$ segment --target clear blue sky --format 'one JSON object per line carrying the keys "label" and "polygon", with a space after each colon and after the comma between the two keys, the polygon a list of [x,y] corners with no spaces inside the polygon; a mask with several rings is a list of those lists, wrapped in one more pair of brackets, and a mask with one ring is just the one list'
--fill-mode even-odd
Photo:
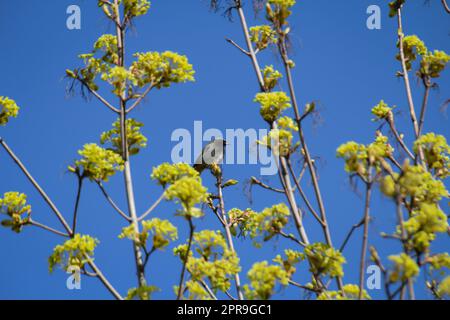
{"label": "clear blue sky", "polygon": [[[342,143],[352,139],[369,144],[378,125],[371,121],[370,109],[381,99],[398,106],[399,129],[410,133],[403,82],[394,76],[400,65],[396,60],[396,20],[389,19],[385,1],[348,0],[344,1],[304,0],[299,2],[291,19],[294,49],[293,57],[297,64],[294,75],[300,104],[315,100],[320,101],[322,125],[307,128],[307,137],[313,155],[320,158],[320,180],[334,240],[339,246],[350,226],[361,220],[363,201],[351,188],[341,160],[335,159],[335,150]],[[113,33],[113,27],[96,7],[96,1],[79,0],[37,1],[0,1],[0,36],[2,43],[0,54],[0,94],[14,98],[22,108],[20,116],[0,132],[55,201],[67,218],[71,219],[76,180],[65,171],[83,144],[98,141],[99,136],[116,118],[95,100],[86,103],[80,96],[67,97],[64,69],[80,66],[76,55],[90,51],[94,41],[103,33]],[[265,128],[256,106],[252,101],[258,87],[249,61],[225,41],[225,36],[243,44],[240,25],[208,10],[205,0],[155,0],[148,15],[136,21],[135,30],[128,33],[128,52],[172,50],[187,55],[197,72],[195,84],[180,85],[154,93],[135,113],[135,117],[146,124],[144,132],[149,139],[149,147],[133,160],[138,211],[144,211],[162,192],[149,178],[153,166],[170,160],[172,130],[179,128],[192,129],[195,120],[202,120],[205,128]],[[96,279],[83,279],[82,291],[68,291],[65,286],[66,276],[61,270],[49,275],[46,259],[60,238],[29,227],[20,236],[2,228],[0,232],[0,298],[51,299],[109,299],[110,295]],[[124,224],[108,206],[95,186],[88,184],[83,192],[80,210],[79,230],[102,240],[95,255],[98,265],[123,295],[136,281],[130,242],[116,238]],[[429,48],[449,51],[449,18],[438,1],[408,1],[404,14],[405,33],[419,35]],[[46,205],[7,156],[0,151],[0,194],[12,190],[28,193],[35,219],[55,227],[59,224]],[[153,296],[158,299],[174,298],[172,287],[178,281],[181,264],[172,256],[171,248],[153,256],[148,269],[148,282],[163,290]],[[397,253],[401,250],[392,242],[380,239],[379,232],[392,232],[395,221],[393,204],[377,192],[372,203],[374,218],[370,232],[370,243],[377,246],[383,256]],[[425,130],[443,134],[449,139],[449,119],[438,109],[448,97],[450,73],[446,72],[439,81],[439,89],[432,91]],[[271,259],[288,244],[283,241],[271,242],[263,249],[254,249],[249,241],[237,240],[243,268],[242,279],[254,262]],[[226,178],[237,178],[242,184],[226,193],[226,208],[251,206],[242,191],[245,180],[259,171],[257,166],[225,166]],[[345,283],[356,283],[361,237],[359,232],[346,249]],[[382,6],[382,30],[370,32],[366,27],[366,9],[371,3]],[[66,30],[66,8],[71,4],[80,5],[82,12],[82,31]],[[175,207],[165,204],[156,212],[158,217],[168,218],[180,228],[180,244],[187,236],[186,222],[174,215]],[[285,199],[255,188],[252,207],[259,210]],[[114,198],[125,208],[121,177],[116,177],[107,186]],[[309,215],[305,221],[312,240],[322,240],[321,234]],[[276,298],[293,299],[303,297],[298,290],[290,288],[279,292]],[[198,224],[199,228],[220,228],[209,212]],[[449,243],[447,236],[433,243],[434,252],[448,251]],[[269,50],[261,56],[261,63],[273,63],[280,68],[279,62]],[[412,81],[414,96],[418,105],[423,90],[417,81]],[[294,280],[304,283],[308,280],[303,267]],[[258,23],[248,7],[247,13],[251,25]],[[417,297],[429,298],[422,287]],[[382,292],[370,291],[373,297],[382,297]]]}

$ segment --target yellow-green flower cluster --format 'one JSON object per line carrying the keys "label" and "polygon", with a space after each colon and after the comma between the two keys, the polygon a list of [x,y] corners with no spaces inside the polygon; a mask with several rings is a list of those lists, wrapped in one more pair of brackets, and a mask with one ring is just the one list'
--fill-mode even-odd
{"label": "yellow-green flower cluster", "polygon": [[434,179],[432,175],[421,166],[411,166],[407,161],[403,167],[402,174],[387,175],[381,182],[381,190],[386,195],[394,198],[398,195],[405,197],[412,197],[416,205],[423,202],[435,204],[444,198],[448,198],[448,193],[442,181]]}
{"label": "yellow-green flower cluster", "polygon": [[264,86],[267,91],[270,91],[274,89],[277,85],[279,80],[283,77],[281,73],[279,71],[275,70],[273,66],[271,64],[270,66],[266,66],[263,70],[263,72]]}
{"label": "yellow-green flower cluster", "polygon": [[173,200],[177,203],[181,204],[183,208],[182,214],[193,217],[199,217],[203,215],[201,211],[194,206],[204,202],[207,200],[208,193],[207,192],[207,188],[202,185],[202,181],[200,177],[183,177],[168,187],[165,193],[166,199]]}
{"label": "yellow-green flower cluster", "polygon": [[[191,280],[200,282],[203,281],[209,281],[212,290],[219,290],[224,292],[230,289],[232,276],[240,272],[239,259],[236,254],[229,250],[225,239],[219,231],[203,230],[194,234],[190,252],[187,252],[188,244],[184,244],[174,249],[174,254],[180,258],[184,262],[186,262],[186,267],[191,276]],[[195,293],[191,292],[191,294],[198,295],[199,292]],[[195,257],[196,252],[200,257]]]}
{"label": "yellow-green flower cluster", "polygon": [[281,284],[283,286],[287,286],[290,278],[288,274],[281,265],[270,265],[267,261],[263,261],[254,264],[251,269],[247,275],[250,283],[243,286],[245,297],[250,300],[267,300],[271,298],[275,291],[277,284]]}
{"label": "yellow-green flower cluster", "polygon": [[266,12],[268,20],[274,24],[278,28],[282,26],[287,24],[287,19],[292,13],[290,9],[296,4],[296,0],[268,0],[266,8]]}
{"label": "yellow-green flower cluster", "polygon": [[385,119],[387,119],[388,118],[393,108],[388,106],[382,99],[379,104],[372,108],[372,113],[376,118],[375,117],[374,121]]}
{"label": "yellow-green flower cluster", "polygon": [[432,269],[437,270],[445,268],[450,270],[450,256],[446,251],[445,253],[437,254],[432,256],[427,259],[427,263],[429,263]]}
{"label": "yellow-green flower cluster", "polygon": [[[134,119],[130,118],[126,120],[126,133],[128,149],[130,155],[138,154],[141,148],[146,148],[148,139],[141,133],[141,128],[145,125],[137,121]],[[117,121],[113,123],[113,127],[110,131],[104,132],[101,136],[101,144],[105,144],[110,143],[112,147],[112,150],[119,154],[122,154],[122,146],[121,131],[120,118]]]}
{"label": "yellow-green flower cluster", "polygon": [[[443,233],[447,232],[448,228],[447,216],[445,214],[436,204],[420,203],[417,209],[413,211],[412,216],[404,223],[404,227],[407,232],[410,245],[418,252],[427,252],[431,243],[436,237],[436,233]],[[397,233],[401,234],[400,229]]]}
{"label": "yellow-green flower cluster", "polygon": [[273,30],[271,26],[267,25],[261,25],[259,26],[255,26],[250,28],[250,38],[251,40],[255,45],[257,49],[262,50],[266,49],[269,45],[274,44],[276,44],[278,40],[276,32]]}
{"label": "yellow-green flower cluster", "polygon": [[111,34],[103,34],[94,44],[94,48],[93,53],[100,52],[98,51],[105,53],[101,59],[102,61],[117,65],[119,57],[118,54],[118,42],[116,36]]}
{"label": "yellow-green flower cluster", "polygon": [[[198,281],[193,280],[189,280],[185,282],[185,286],[188,296],[184,299],[191,300],[199,300],[203,301],[208,300],[212,300],[211,296],[207,291]],[[175,291],[177,294],[178,290],[178,286],[175,287]]]}
{"label": "yellow-green flower cluster", "polygon": [[448,276],[442,280],[439,285],[437,289],[437,294],[440,299],[450,299],[450,276]]}
{"label": "yellow-green flower cluster", "polygon": [[139,16],[144,15],[147,13],[150,8],[151,4],[148,0],[123,0],[124,8],[124,12],[125,16],[135,17]]}
{"label": "yellow-green flower cluster", "polygon": [[151,296],[154,292],[159,291],[159,288],[155,286],[151,286],[145,285],[146,286],[141,286],[137,288],[133,288],[129,289],[127,295],[126,300],[150,300]]}
{"label": "yellow-green flower cluster", "polygon": [[0,126],[5,126],[9,121],[11,117],[15,118],[17,117],[19,112],[19,108],[14,100],[7,98],[9,97],[0,96]]}
{"label": "yellow-green flower cluster", "polygon": [[[342,291],[326,291],[320,294],[317,298],[317,300],[358,300],[359,298],[360,291],[359,286],[351,284],[350,284],[343,286]],[[366,290],[363,290],[362,299],[367,300],[371,299]]]}
{"label": "yellow-green flower cluster", "polygon": [[[259,213],[249,209],[245,211],[238,209],[233,209],[229,211],[230,222],[232,223],[232,227],[234,228],[238,225],[243,235],[248,235],[253,239],[261,237],[264,242],[271,240],[275,236],[279,234],[287,224],[289,219],[290,213],[289,208],[284,204],[282,203],[265,209]],[[255,242],[255,246],[261,246],[261,243]],[[236,233],[235,229],[233,232]]]}
{"label": "yellow-green flower cluster", "polygon": [[125,90],[130,91],[132,86],[137,86],[138,82],[133,73],[127,69],[121,66],[115,66],[110,68],[107,72],[103,73],[101,78],[113,86],[113,93],[120,97]]}
{"label": "yellow-green flower cluster", "polygon": [[425,157],[428,168],[434,170],[436,176],[440,178],[447,178],[450,174],[450,148],[445,137],[441,135],[437,135],[433,133],[429,133],[422,136],[417,139],[414,145],[414,151],[417,155],[419,152],[419,148],[421,149]]}
{"label": "yellow-green flower cluster", "polygon": [[405,282],[415,277],[419,274],[419,268],[416,262],[408,255],[404,253],[400,253],[402,254],[389,256],[389,260],[393,262],[392,270],[390,272],[389,277],[389,281],[392,283],[399,282]]}
{"label": "yellow-green flower cluster", "polygon": [[292,145],[293,139],[293,135],[291,131],[283,129],[274,129],[269,132],[268,136],[263,137],[262,141],[258,141],[258,143],[264,146],[273,151],[274,154],[278,156],[288,157],[293,151]]}
{"label": "yellow-green flower cluster", "polygon": [[352,141],[342,145],[337,150],[337,157],[345,159],[345,170],[350,173],[356,173],[362,176],[366,176],[370,166],[375,167],[378,171],[381,170],[383,159],[391,156],[394,150],[388,141],[388,138],[377,132],[377,136],[374,142],[366,146]]}
{"label": "yellow-green flower cluster", "polygon": [[290,278],[296,271],[296,265],[305,259],[305,255],[302,253],[294,250],[288,249],[284,251],[285,258],[284,256],[284,259],[281,255],[277,255],[273,260],[273,262],[277,263],[284,268]]}
{"label": "yellow-green flower cluster", "polygon": [[61,266],[63,270],[67,270],[69,267],[74,266],[83,269],[85,265],[89,260],[87,259],[93,259],[94,251],[98,243],[98,240],[87,235],[76,234],[72,239],[68,240],[62,245],[57,245],[54,249],[52,255],[48,258],[50,272],[54,271],[55,266]]}
{"label": "yellow-green flower cluster", "polygon": [[[409,36],[405,36],[403,39],[403,50],[406,62],[406,66],[408,71],[412,69],[412,63],[417,59],[417,55],[421,55],[421,56],[425,55],[428,51],[428,50],[423,41],[418,38],[419,37],[415,35],[411,35]],[[400,55],[398,55],[397,58],[400,62],[401,58]]]}
{"label": "yellow-green flower cluster", "polygon": [[1,225],[5,227],[10,228],[16,233],[20,233],[23,227],[29,223],[31,212],[31,206],[27,204],[27,195],[17,192],[8,192],[4,194],[3,198],[0,198],[0,214],[4,214],[8,216],[9,219],[1,221]]}
{"label": "yellow-green flower cluster", "polygon": [[271,92],[269,93],[258,93],[255,97],[254,101],[260,104],[261,108],[260,113],[264,120],[271,124],[279,117],[284,110],[291,107],[290,101],[291,102],[290,98],[286,94],[285,92]]}
{"label": "yellow-green flower cluster", "polygon": [[143,248],[147,248],[147,241],[150,236],[152,236],[152,243],[151,250],[159,250],[163,249],[169,245],[171,241],[174,241],[178,239],[178,231],[176,227],[171,223],[167,220],[163,220],[156,218],[146,221],[142,221],[142,231],[137,234],[135,230],[135,226],[132,224],[122,229],[122,232],[119,236],[120,240],[126,238],[131,240]]}
{"label": "yellow-green flower cluster", "polygon": [[304,253],[310,263],[310,271],[315,275],[321,275],[333,277],[342,277],[344,274],[342,265],[347,262],[346,260],[339,250],[337,250],[324,243],[315,243],[305,247]]}
{"label": "yellow-green flower cluster", "polygon": [[131,66],[130,71],[135,78],[139,87],[142,87],[149,84],[157,88],[168,87],[174,83],[182,83],[195,80],[194,75],[195,73],[191,64],[189,64],[187,57],[170,51],[168,51],[161,53],[155,52],[139,53],[135,54],[136,60]]}
{"label": "yellow-green flower cluster", "polygon": [[432,78],[438,78],[443,70],[444,70],[447,64],[450,60],[450,56],[443,51],[436,50],[433,52],[427,52],[423,57],[421,62],[421,66],[419,74],[423,77],[424,76],[428,76]]}
{"label": "yellow-green flower cluster", "polygon": [[182,205],[182,209],[181,214],[190,217],[201,217],[203,214],[201,210],[194,206],[206,201],[208,196],[207,189],[202,184],[202,180],[198,172],[189,165],[184,163],[174,164],[173,165],[165,163],[153,169],[151,178],[158,181],[159,184],[165,188],[167,187],[165,194],[166,199],[174,201]]}
{"label": "yellow-green flower cluster", "polygon": [[290,130],[298,132],[299,130],[298,126],[291,117],[287,116],[282,116],[284,117],[280,117],[277,122],[279,128],[284,129]]}
{"label": "yellow-green flower cluster", "polygon": [[124,167],[124,162],[121,156],[114,151],[105,149],[95,144],[86,144],[83,149],[78,152],[82,159],[75,161],[75,166],[69,166],[70,172],[78,173],[84,177],[86,177],[93,181],[102,181],[106,182],[118,171],[122,171]]}
{"label": "yellow-green flower cluster", "polygon": [[151,177],[153,180],[157,180],[161,186],[166,187],[167,185],[175,183],[178,180],[184,177],[189,177],[194,178],[199,176],[199,174],[193,167],[188,164],[184,163],[171,164],[167,163],[164,163],[157,167],[154,167]]}

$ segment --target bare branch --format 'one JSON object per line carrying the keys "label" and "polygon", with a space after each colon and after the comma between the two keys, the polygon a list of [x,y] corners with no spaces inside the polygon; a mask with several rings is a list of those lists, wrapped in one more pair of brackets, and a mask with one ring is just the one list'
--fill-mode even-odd
{"label": "bare branch", "polygon": [[226,38],[226,41],[234,46],[243,53],[247,56],[250,56],[250,53],[237,44],[236,42],[228,38]]}
{"label": "bare branch", "polygon": [[217,298],[211,289],[206,283],[205,281],[199,281],[199,282],[208,293],[213,300],[218,300]]}
{"label": "bare branch", "polygon": [[251,183],[254,184],[255,184],[265,189],[275,192],[280,193],[284,193],[284,190],[275,188],[270,186],[259,180],[255,177],[251,177]]}
{"label": "bare branch", "polygon": [[138,221],[142,221],[144,219],[156,209],[156,208],[164,198],[165,197],[165,193],[162,193],[162,194],[150,208],[143,214],[138,218]]}
{"label": "bare branch", "polygon": [[303,242],[297,239],[297,238],[290,234],[286,234],[285,232],[281,231],[279,231],[278,234],[285,238],[293,241],[303,247],[305,247],[308,245]]}
{"label": "bare branch", "polygon": [[101,102],[112,111],[118,114],[119,112],[120,114],[120,110],[116,108],[111,104],[96,91],[91,88],[84,80],[78,77],[75,79],[79,81],[88,89],[88,91],[92,94]]}
{"label": "bare branch", "polygon": [[123,298],[111,284],[103,274],[101,271],[94,262],[92,258],[87,255],[85,255],[89,265],[94,271],[97,277],[104,285],[117,300],[123,300]]}
{"label": "bare branch", "polygon": [[178,291],[177,296],[177,300],[180,300],[183,292],[183,288],[185,275],[187,267],[187,263],[189,258],[191,248],[194,235],[195,227],[192,221],[192,217],[188,217],[189,227],[190,231],[189,236],[188,246],[187,248],[185,260],[184,259],[183,264],[182,271],[180,277]]}
{"label": "bare branch", "polygon": [[364,218],[363,217],[364,225],[363,240],[361,256],[360,262],[359,295],[359,300],[363,299],[365,272],[366,258],[368,243],[368,237],[370,218],[370,204],[372,189],[372,184],[370,174],[368,176],[369,181],[366,185],[366,195],[365,199]]}
{"label": "bare branch", "polygon": [[134,110],[142,101],[149,93],[154,87],[153,84],[150,84],[144,92],[144,93],[140,95],[138,99],[134,102],[132,106],[127,109],[126,112],[127,114]]}
{"label": "bare branch", "polygon": [[111,205],[125,220],[130,221],[131,221],[131,218],[128,216],[120,209],[109,195],[105,189],[101,182],[97,182],[97,184],[105,197],[107,200]]}
{"label": "bare branch", "polygon": [[[226,234],[226,237],[230,251],[234,253],[236,252],[234,247],[233,238],[231,232],[230,226],[228,222],[227,214],[225,208],[222,184],[223,186],[222,175],[222,171],[217,177],[217,181],[216,185],[217,185],[219,201],[219,205]],[[241,285],[239,273],[236,273],[234,277],[235,279],[236,289],[238,296],[239,300],[245,300],[241,289]]]}
{"label": "bare branch", "polygon": [[392,113],[391,112],[387,119],[387,121],[390,127],[391,131],[394,135],[396,139],[399,143],[400,145],[407,154],[411,159],[414,159],[415,157],[413,154],[406,145],[403,139],[398,132],[395,126],[395,124]]}
{"label": "bare branch", "polygon": [[446,12],[449,14],[450,14],[450,8],[446,1],[447,0],[441,0],[442,3]]}
{"label": "bare branch", "polygon": [[45,230],[53,233],[57,235],[69,238],[70,236],[69,234],[61,232],[57,230],[40,223],[35,221],[30,218],[28,224]]}
{"label": "bare branch", "polygon": [[80,202],[81,192],[83,184],[83,177],[82,177],[78,175],[77,177],[78,179],[78,186],[76,199],[74,209],[73,218],[72,229],[72,233],[75,234],[76,232],[77,221],[79,204]]}
{"label": "bare branch", "polygon": [[14,153],[2,138],[0,136],[0,144],[5,150],[8,154],[18,166],[28,179],[35,188],[40,194],[55,214],[69,235],[73,234],[72,230],[62,215],[53,202],[32,176],[20,160]]}

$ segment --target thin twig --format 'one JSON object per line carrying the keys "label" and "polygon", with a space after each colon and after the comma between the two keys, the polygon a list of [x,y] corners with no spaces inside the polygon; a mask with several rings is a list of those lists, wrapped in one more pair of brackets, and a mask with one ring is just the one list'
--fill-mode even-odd
{"label": "thin twig", "polygon": [[361,255],[360,263],[359,294],[359,300],[363,299],[364,286],[365,272],[366,258],[368,243],[368,237],[370,218],[370,204],[372,189],[372,184],[370,174],[369,175],[369,181],[366,185],[366,195],[365,199],[364,218],[364,224],[363,241]]}
{"label": "thin twig", "polygon": [[230,299],[234,301],[237,300],[237,299],[232,296],[228,291],[225,291],[225,293]]}
{"label": "thin twig", "polygon": [[187,267],[187,263],[189,258],[191,248],[194,235],[195,227],[192,221],[192,217],[188,217],[189,227],[190,231],[189,236],[188,246],[187,248],[185,260],[183,262],[182,271],[180,277],[178,291],[177,296],[177,300],[180,300],[183,291],[183,287],[185,275]]}
{"label": "thin twig", "polygon": [[70,236],[69,234],[61,232],[57,230],[45,225],[30,219],[28,223],[28,224],[45,230],[53,233],[57,235],[69,238]]}
{"label": "thin twig", "polygon": [[144,92],[145,93],[141,94],[139,98],[134,102],[132,106],[128,108],[126,112],[127,114],[134,110],[137,107],[153,88],[154,87],[151,83]]}
{"label": "thin twig", "polygon": [[422,105],[421,110],[419,121],[419,136],[422,135],[425,118],[428,102],[429,95],[431,87],[429,80],[425,79],[423,81],[425,89]]}
{"label": "thin twig", "polygon": [[234,46],[238,49],[243,53],[248,56],[250,56],[250,53],[237,44],[236,42],[228,38],[226,38],[226,41]]}
{"label": "thin twig", "polygon": [[314,217],[319,223],[322,227],[325,227],[324,223],[319,216],[312,206],[306,195],[301,187],[299,182],[296,178],[296,176],[294,170],[290,161],[288,159],[288,167],[296,185],[299,192],[308,209]]}
{"label": "thin twig", "polygon": [[320,293],[320,290],[319,290],[302,285],[292,280],[287,281],[292,285],[299,288],[312,292],[317,294]]}
{"label": "thin twig", "polygon": [[[222,177],[222,173],[221,171],[217,178],[217,185],[219,200],[219,205],[222,217],[222,219],[225,224],[224,226],[226,234],[226,238],[228,243],[228,246],[231,252],[236,253],[235,246],[234,248],[233,238],[225,209],[222,185],[223,185]],[[236,289],[238,297],[242,301],[244,298],[241,288],[241,285],[239,273],[236,273],[234,277],[235,279]]]}
{"label": "thin twig", "polygon": [[94,262],[92,258],[91,258],[87,255],[85,255],[86,258],[90,266],[94,271],[97,276],[97,277],[104,285],[117,300],[123,300],[123,298],[111,284],[103,274],[101,271]]}
{"label": "thin twig", "polygon": [[79,204],[80,202],[81,192],[83,184],[83,177],[79,176],[77,176],[78,180],[78,186],[76,199],[74,209],[73,217],[72,230],[73,234],[77,233],[76,232],[77,222]]}
{"label": "thin twig", "polygon": [[62,215],[53,202],[32,176],[20,160],[14,153],[2,138],[0,136],[0,145],[2,146],[12,159],[18,166],[28,179],[35,188],[40,194],[55,214],[61,223],[68,234],[72,234],[72,230]]}
{"label": "thin twig", "polygon": [[150,208],[143,214],[138,218],[138,221],[142,221],[144,219],[156,209],[156,208],[161,202],[164,198],[165,197],[165,193],[162,193],[162,194]]}
{"label": "thin twig", "polygon": [[211,289],[206,283],[206,282],[202,280],[203,281],[199,281],[199,282],[208,293],[213,300],[218,300],[217,298]]}
{"label": "thin twig", "polygon": [[442,3],[446,12],[449,14],[450,14],[450,8],[446,1],[447,0],[441,0]]}
{"label": "thin twig", "polygon": [[130,221],[131,221],[131,218],[128,216],[120,209],[109,195],[101,182],[97,182],[97,184],[105,197],[107,200],[111,205],[125,220]]}
{"label": "thin twig", "polygon": [[92,94],[101,102],[112,111],[117,114],[120,113],[120,110],[116,108],[111,104],[96,91],[91,88],[90,87],[84,80],[78,77],[75,79],[79,81],[88,89],[88,91]]}
{"label": "thin twig", "polygon": [[392,113],[388,116],[387,121],[390,127],[391,131],[394,135],[396,139],[400,145],[407,154],[411,159],[414,159],[415,157],[413,154],[406,145],[404,141],[398,132],[395,126],[395,124]]}
{"label": "thin twig", "polygon": [[303,247],[305,247],[308,245],[303,242],[297,239],[297,238],[290,234],[286,234],[286,233],[282,231],[278,231],[278,234],[285,238],[293,241]]}
{"label": "thin twig", "polygon": [[270,186],[259,180],[255,177],[252,177],[251,179],[251,183],[254,184],[255,184],[265,189],[275,192],[280,193],[284,193],[284,190],[275,188]]}
{"label": "thin twig", "polygon": [[339,250],[341,251],[339,252],[343,252],[350,239],[355,231],[359,228],[364,225],[364,217],[359,223],[352,226]]}

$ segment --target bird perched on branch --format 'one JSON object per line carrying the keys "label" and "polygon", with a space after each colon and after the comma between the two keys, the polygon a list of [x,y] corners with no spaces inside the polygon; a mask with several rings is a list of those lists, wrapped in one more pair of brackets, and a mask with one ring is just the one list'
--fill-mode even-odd
{"label": "bird perched on branch", "polygon": [[194,169],[201,173],[206,169],[218,165],[222,163],[224,158],[225,150],[227,143],[224,139],[216,139],[207,144],[203,149],[201,153],[196,160],[194,165]]}

